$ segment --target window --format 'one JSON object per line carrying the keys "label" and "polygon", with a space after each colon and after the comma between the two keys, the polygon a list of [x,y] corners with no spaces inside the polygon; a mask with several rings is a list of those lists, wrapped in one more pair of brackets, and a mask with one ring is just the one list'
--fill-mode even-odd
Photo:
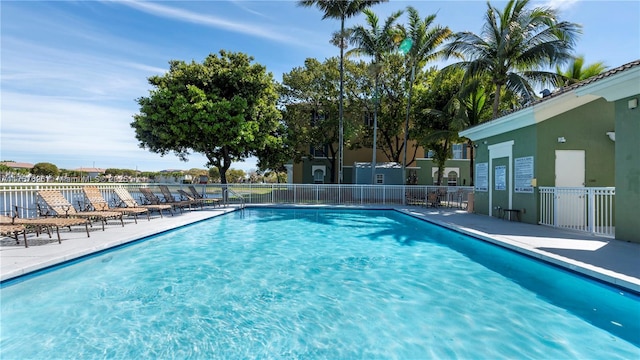
{"label": "window", "polygon": [[376,184],[384,184],[384,174],[376,174],[376,180],[375,178]]}
{"label": "window", "polygon": [[326,145],[322,145],[318,146],[311,146],[310,149],[310,153],[313,157],[317,158],[319,157],[320,158],[327,157],[328,150],[328,146]]}
{"label": "window", "polygon": [[324,182],[324,173],[322,170],[318,169],[314,171],[314,183],[317,184],[323,184]]}
{"label": "window", "polygon": [[365,112],[364,115],[364,125],[369,127],[373,127],[374,123],[374,116],[373,112]]}
{"label": "window", "polygon": [[317,110],[313,110],[312,112],[311,110],[310,124],[311,126],[315,126],[320,125],[318,124],[326,119],[326,118],[325,114],[321,111]]}
{"label": "window", "polygon": [[427,158],[433,158],[434,156],[434,152],[433,150],[429,150],[427,154]]}
{"label": "window", "polygon": [[452,147],[452,159],[464,159],[463,152],[463,144],[453,144]]}
{"label": "window", "polygon": [[457,186],[457,173],[453,171],[452,171],[448,173],[447,184],[449,186]]}

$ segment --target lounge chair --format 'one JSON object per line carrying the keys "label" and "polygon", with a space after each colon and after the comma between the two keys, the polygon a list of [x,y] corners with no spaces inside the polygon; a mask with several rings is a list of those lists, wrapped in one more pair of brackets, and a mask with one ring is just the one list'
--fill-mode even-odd
{"label": "lounge chair", "polygon": [[[0,216],[0,224],[5,225],[22,225],[28,229],[31,228],[35,229],[37,236],[45,230],[51,239],[51,233],[50,228],[55,228],[59,244],[61,244],[61,238],[59,230],[60,227],[66,227],[70,229],[73,226],[84,225],[88,237],[90,237],[88,227],[90,223],[88,219],[76,218],[20,218],[16,216],[11,217],[7,216]],[[26,240],[26,233],[25,236],[25,247],[29,247]]]}
{"label": "lounge chair", "polygon": [[8,224],[0,223],[0,236],[8,236],[13,238],[16,240],[16,244],[19,244],[19,235],[21,232],[24,237],[25,247],[28,247],[27,243],[26,232],[26,228],[22,225],[12,224]]}
{"label": "lounge chair", "polygon": [[176,202],[167,202],[162,200],[152,192],[151,188],[140,188],[138,189],[144,197],[144,201],[149,204],[160,205],[168,205],[172,206],[172,209],[180,208],[181,214],[185,205],[180,204]]}
{"label": "lounge chair", "polygon": [[157,185],[162,194],[164,199],[164,203],[174,204],[177,206],[183,208],[188,206],[191,211],[191,206],[198,203],[192,197],[188,198],[181,196],[179,200],[174,197],[174,196],[166,185]]}
{"label": "lounge chair", "polygon": [[422,206],[426,205],[426,203],[424,199],[417,195],[412,193],[406,192],[406,204],[409,205]]}
{"label": "lounge chair", "polygon": [[178,192],[180,196],[181,200],[190,202],[194,205],[199,205],[203,210],[205,202],[204,199],[198,199],[194,198],[191,194],[186,192],[186,191],[179,189]]}
{"label": "lounge chair", "polygon": [[114,192],[120,200],[120,204],[117,206],[123,206],[129,208],[145,208],[151,211],[158,211],[162,219],[163,216],[162,210],[168,210],[173,216],[172,206],[167,204],[138,204],[128,190],[124,188],[115,188]]}
{"label": "lounge chair", "polygon": [[140,207],[119,207],[111,208],[108,203],[104,198],[102,194],[98,188],[94,186],[84,186],[83,190],[85,197],[92,211],[113,211],[120,212],[124,215],[129,215],[134,217],[135,224],[137,222],[137,218],[138,214],[146,213],[148,220],[150,220],[149,209]]}
{"label": "lounge chair", "polygon": [[215,206],[216,205],[221,206],[221,199],[215,198],[211,198],[207,197],[203,194],[200,194],[193,185],[191,185],[188,187],[194,199],[199,200],[204,204],[211,204]]}
{"label": "lounge chair", "polygon": [[102,225],[103,232],[108,219],[119,219],[123,227],[124,226],[123,215],[121,212],[109,211],[77,211],[73,206],[63,195],[61,191],[57,190],[41,190],[37,192],[37,197],[42,201],[37,203],[38,209],[41,216],[54,216],[64,218],[84,218],[90,220],[99,220]]}

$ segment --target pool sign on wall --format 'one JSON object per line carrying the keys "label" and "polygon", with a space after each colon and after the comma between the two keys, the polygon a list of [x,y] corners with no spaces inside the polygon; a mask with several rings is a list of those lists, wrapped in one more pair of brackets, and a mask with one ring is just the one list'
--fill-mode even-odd
{"label": "pool sign on wall", "polygon": [[476,165],[475,178],[476,176],[475,183],[475,191],[481,191],[485,192],[488,191],[488,163],[484,162],[485,163],[477,163]]}
{"label": "pool sign on wall", "polygon": [[515,180],[515,185],[514,192],[521,193],[533,193],[533,187],[531,182],[534,176],[534,157],[532,156],[526,157],[516,158],[514,162],[515,168],[514,172]]}
{"label": "pool sign on wall", "polygon": [[506,190],[506,166],[502,165],[503,166],[496,166],[495,169],[495,190]]}

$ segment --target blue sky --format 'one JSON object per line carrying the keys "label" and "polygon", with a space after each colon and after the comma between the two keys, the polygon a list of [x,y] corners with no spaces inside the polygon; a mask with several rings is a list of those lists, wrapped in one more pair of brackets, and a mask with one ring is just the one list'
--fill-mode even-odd
{"label": "blue sky", "polygon": [[[280,82],[283,74],[300,65],[309,57],[320,59],[338,55],[338,49],[329,43],[332,33],[340,28],[337,20],[322,20],[322,13],[316,9],[298,7],[295,1],[148,1],[22,1],[2,0],[0,5],[1,27],[1,90],[0,159],[34,163],[49,162],[66,169],[85,167],[124,168],[152,171],[175,169],[203,168],[207,160],[195,153],[186,164],[171,154],[164,157],[139,148],[130,124],[138,108],[135,98],[148,95],[147,77],[166,72],[169,60],[201,61],[210,53],[217,53],[220,49],[248,53]],[[640,1],[555,0],[532,3],[558,8],[561,19],[582,24],[583,30],[575,53],[584,55],[587,63],[601,61],[612,68],[640,58]],[[436,22],[453,30],[480,33],[487,1],[392,1],[372,8],[383,19],[393,11],[403,9],[410,5],[418,9],[422,17],[437,12]],[[247,171],[255,167],[255,159],[231,166]],[[501,9],[505,2],[494,0],[491,4]],[[353,18],[346,25],[361,23],[362,18]]]}

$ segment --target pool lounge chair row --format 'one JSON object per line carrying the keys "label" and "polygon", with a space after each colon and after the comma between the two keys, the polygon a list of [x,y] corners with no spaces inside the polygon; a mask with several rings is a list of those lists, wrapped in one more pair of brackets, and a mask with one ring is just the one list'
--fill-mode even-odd
{"label": "pool lounge chair row", "polygon": [[[180,208],[181,212],[186,206],[191,209],[191,205],[203,206],[205,202],[190,196],[186,192],[180,196],[184,199],[176,200],[166,186],[160,187],[166,201],[159,200],[148,187],[139,189],[145,196],[149,195],[149,199],[154,199],[152,203],[139,204],[126,188],[115,188],[113,191],[117,200],[115,206],[111,206],[96,186],[84,186],[83,190],[84,200],[77,210],[64,196],[60,190],[41,190],[37,192],[36,201],[36,208],[38,216],[34,218],[19,218],[20,208],[16,207],[15,212],[12,216],[0,215],[0,236],[7,236],[15,239],[18,245],[20,241],[20,234],[24,239],[25,247],[28,247],[26,232],[35,232],[37,236],[45,232],[52,238],[51,230],[55,230],[59,243],[61,243],[60,228],[70,228],[74,226],[84,226],[88,237],[90,237],[89,228],[94,221],[100,221],[103,232],[108,220],[117,220],[124,226],[124,216],[132,216],[136,224],[139,215],[146,215],[147,220],[151,220],[150,212],[157,211],[163,218],[163,211],[169,211],[173,216],[175,208]],[[209,203],[220,204],[216,201]]]}

